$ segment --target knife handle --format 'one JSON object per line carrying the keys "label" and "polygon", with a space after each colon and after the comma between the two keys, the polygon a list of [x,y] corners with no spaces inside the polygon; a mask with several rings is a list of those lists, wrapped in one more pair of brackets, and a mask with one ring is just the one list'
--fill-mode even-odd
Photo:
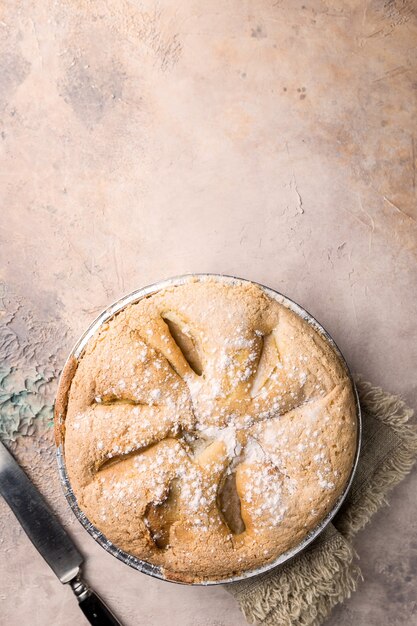
{"label": "knife handle", "polygon": [[78,599],[79,605],[85,616],[91,625],[96,626],[122,626],[121,623],[114,615],[99,596],[93,591],[79,578],[78,578],[70,583],[73,590]]}
{"label": "knife handle", "polygon": [[100,597],[96,593],[91,591],[89,595],[83,600],[78,603],[88,621],[94,626],[121,626],[121,624],[115,616],[111,612]]}

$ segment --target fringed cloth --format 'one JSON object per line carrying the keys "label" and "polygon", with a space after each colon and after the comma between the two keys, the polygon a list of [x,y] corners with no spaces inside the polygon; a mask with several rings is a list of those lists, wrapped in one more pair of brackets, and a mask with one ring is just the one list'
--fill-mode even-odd
{"label": "fringed cloth", "polygon": [[348,598],[355,589],[361,574],[358,566],[354,561],[353,539],[356,533],[368,523],[375,512],[386,503],[386,497],[389,491],[402,480],[411,469],[417,457],[417,430],[407,423],[413,412],[401,399],[358,379],[356,383],[361,404],[363,423],[362,444],[359,462],[352,486],[342,507],[330,525],[307,549],[287,563],[252,579],[225,585],[226,590],[235,597],[248,622],[269,626],[319,626],[328,616],[333,607]]}

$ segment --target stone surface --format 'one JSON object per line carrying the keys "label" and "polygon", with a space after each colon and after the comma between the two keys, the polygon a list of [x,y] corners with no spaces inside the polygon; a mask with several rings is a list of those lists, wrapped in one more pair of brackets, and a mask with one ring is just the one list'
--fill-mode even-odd
{"label": "stone surface", "polygon": [[[2,175],[0,220],[2,301],[1,368],[2,438],[17,437],[14,451],[65,522],[86,554],[88,579],[112,605],[127,626],[239,626],[245,623],[231,597],[220,588],[192,588],[158,582],[127,568],[97,546],[73,518],[60,492],[48,422],[58,373],[73,342],[100,310],[129,290],[172,275],[196,271],[222,272],[254,279],[278,289],[307,308],[333,335],[354,371],[415,404],[417,392],[413,367],[416,361],[416,216],[417,10],[414,0],[285,0],[156,2],[12,1],[0,6],[0,166]],[[417,572],[416,471],[391,495],[391,507],[381,510],[356,541],[364,578],[356,595],[333,613],[328,624],[389,625],[417,624],[416,576]],[[3,623],[66,626],[84,622],[68,588],[64,590],[29,544],[5,505],[0,501],[0,607]]]}

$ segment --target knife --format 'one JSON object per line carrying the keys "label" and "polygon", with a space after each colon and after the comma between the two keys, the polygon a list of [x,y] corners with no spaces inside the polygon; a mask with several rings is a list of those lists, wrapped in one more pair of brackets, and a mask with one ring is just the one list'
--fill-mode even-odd
{"label": "knife", "polygon": [[0,493],[10,507],[20,523],[23,529],[38,551],[62,583],[70,585],[79,602],[80,607],[88,621],[95,626],[121,626],[121,624],[101,599],[81,578],[81,566],[84,559],[69,536],[53,513],[40,493],[4,445],[0,441]]}

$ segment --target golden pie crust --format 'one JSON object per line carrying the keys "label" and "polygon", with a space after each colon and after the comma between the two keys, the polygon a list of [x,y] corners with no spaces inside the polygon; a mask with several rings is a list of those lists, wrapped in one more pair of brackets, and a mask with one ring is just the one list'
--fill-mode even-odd
{"label": "golden pie crust", "polygon": [[331,510],[345,488],[353,466],[357,440],[356,400],[346,367],[327,341],[307,321],[270,297],[262,288],[251,283],[228,284],[214,278],[199,279],[164,289],[123,309],[95,332],[78,363],[74,359],[62,376],[55,409],[57,442],[63,444],[67,472],[79,507],[99,530],[120,549],[161,568],[168,578],[188,582],[228,578],[265,565],[301,542]]}

